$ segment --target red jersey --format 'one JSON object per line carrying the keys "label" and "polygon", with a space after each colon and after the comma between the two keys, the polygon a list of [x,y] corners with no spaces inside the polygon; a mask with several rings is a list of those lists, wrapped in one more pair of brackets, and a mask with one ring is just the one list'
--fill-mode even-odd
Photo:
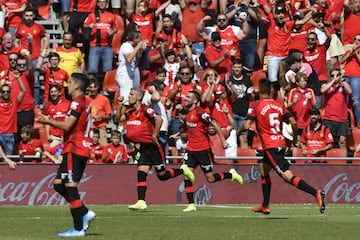
{"label": "red jersey", "polygon": [[107,154],[110,148],[111,152],[108,156],[105,163],[114,163],[116,160],[118,163],[121,162],[128,161],[128,157],[126,148],[124,144],[120,144],[116,146],[112,144],[108,144],[110,145],[105,146],[102,151],[102,156],[107,155]]}
{"label": "red jersey", "polygon": [[256,128],[258,132],[264,149],[268,149],[281,147],[286,148],[286,142],[284,137],[282,133],[282,125],[284,117],[290,114],[283,104],[273,99],[261,99],[254,102],[251,102],[249,107],[248,112],[247,118],[251,120],[256,120]]}
{"label": "red jersey", "polygon": [[301,89],[297,87],[290,90],[288,97],[288,103],[292,103],[295,99],[297,99],[295,104],[292,106],[290,110],[293,114],[297,122],[299,128],[302,129],[306,128],[310,123],[310,117],[309,113],[312,108],[311,101],[306,98],[306,94],[311,94],[312,98],[312,101],[316,102],[316,100],[315,95],[313,90],[309,88]]}
{"label": "red jersey", "polygon": [[284,26],[282,27],[277,26],[275,22],[274,16],[270,13],[270,22],[267,29],[268,33],[267,55],[272,56],[276,56],[281,57],[288,56],[289,45],[291,30],[292,29],[294,25],[294,21],[289,21],[285,22]]}
{"label": "red jersey", "polygon": [[289,48],[289,50],[297,50],[302,52],[306,51],[308,30],[310,26],[308,23],[306,24],[304,24],[301,28],[296,31],[292,31],[290,35]]}
{"label": "red jersey", "polygon": [[91,145],[90,150],[92,156],[93,154],[93,163],[98,164],[103,163],[102,160],[102,152],[104,148],[104,146],[100,144],[96,145],[92,144]]}
{"label": "red jersey", "polygon": [[46,68],[44,71],[44,101],[47,102],[49,97],[49,89],[50,85],[54,85],[55,84],[61,86],[61,96],[65,98],[64,84],[70,77],[64,69],[58,68],[59,69]]}
{"label": "red jersey", "polygon": [[[349,58],[348,58],[346,63],[343,69],[345,72],[345,76],[358,77],[360,77],[360,65],[357,59],[356,54],[354,51]],[[359,53],[360,51],[358,48],[357,50],[355,51]],[[349,53],[346,52],[344,55]],[[353,50],[349,50],[347,51],[351,51]]]}
{"label": "red jersey", "polygon": [[46,36],[46,31],[44,27],[43,26],[36,23],[34,23],[30,26],[25,25],[27,24],[21,24],[17,29],[16,34],[15,32],[16,38],[20,39],[20,44],[21,48],[30,50],[29,49],[29,44],[27,40],[28,33],[29,34],[31,34],[33,38],[32,40],[31,59],[34,60],[38,58],[40,54],[41,48],[42,42],[41,44],[41,39]]}
{"label": "red jersey", "polygon": [[[205,53],[207,62],[209,63],[214,61],[217,60],[223,56],[224,56],[224,52],[228,49],[222,45],[220,49],[215,48],[212,44],[208,44],[207,48]],[[221,79],[220,81],[224,81],[225,77],[225,75],[231,72],[232,63],[229,55],[225,60],[220,63],[215,67],[213,69],[220,75]]]}
{"label": "red jersey", "polygon": [[64,132],[64,146],[63,153],[74,153],[81,156],[88,157],[90,156],[91,137],[90,139],[89,134],[91,127],[91,102],[89,98],[85,95],[81,95],[71,100],[73,101],[70,104],[70,111],[68,116],[74,116],[77,120],[74,126],[68,131]]}
{"label": "red jersey", "polygon": [[231,104],[229,103],[228,99],[224,99],[221,103],[216,101],[211,109],[211,117],[216,120],[218,124],[221,128],[226,127],[230,124],[229,123],[227,115],[223,110],[223,106],[226,105],[227,109],[229,110],[229,114],[232,116],[233,113]]}
{"label": "red jersey", "polygon": [[139,110],[132,108],[127,109],[126,113],[126,120],[127,118],[126,127],[126,136],[131,142],[138,143],[152,143],[152,136],[154,129],[156,112],[150,107],[142,104]]}
{"label": "red jersey", "polygon": [[[7,15],[5,19],[6,21],[4,26],[16,28],[21,24],[23,19],[22,16],[23,12],[12,12]],[[4,7],[5,5],[8,10],[13,10],[20,9],[22,5],[26,5],[27,4],[27,0],[2,0],[1,2]]]}
{"label": "red jersey", "polygon": [[9,67],[10,69],[9,59],[10,58],[8,58],[11,53],[15,53],[19,54],[21,49],[20,48],[16,48],[14,47],[10,49],[5,49],[3,46],[0,52],[0,72],[7,70]]}
{"label": "red jersey", "polygon": [[145,16],[133,14],[131,17],[131,22],[136,23],[139,28],[139,29],[141,35],[141,39],[144,40],[148,40],[148,46],[152,46],[153,38],[152,39],[153,29],[154,13],[149,13],[145,15]]}
{"label": "red jersey", "polygon": [[189,41],[194,42],[205,41],[197,34],[196,29],[197,25],[200,21],[205,15],[205,9],[198,7],[198,10],[194,12],[190,11],[188,6],[186,4],[185,6],[182,10],[182,19],[181,26],[182,32],[186,37]]}
{"label": "red jersey", "polygon": [[[21,155],[28,156],[32,156],[36,155],[38,149],[42,149],[40,150],[43,151],[43,145],[41,141],[38,139],[34,138],[29,142],[20,141],[18,148],[18,154],[20,155],[20,152],[24,152]],[[36,159],[30,159],[24,158],[23,160],[24,162],[29,161],[36,163],[36,162],[40,162],[41,159],[40,158]]]}
{"label": "red jersey", "polygon": [[[102,47],[107,46],[111,46],[111,39],[108,33],[109,28],[110,29],[117,29],[118,25],[114,14],[106,11],[107,12],[99,12],[99,16],[100,18],[97,22],[96,18],[95,13],[90,13],[83,23],[87,25],[94,24],[93,28],[92,29],[90,42],[90,46],[94,47],[95,46],[100,46]],[[100,31],[100,35],[98,40],[97,32],[98,30]]]}
{"label": "red jersey", "polygon": [[302,143],[306,144],[307,148],[307,157],[324,157],[326,156],[325,152],[322,154],[315,156],[310,152],[313,150],[317,150],[325,148],[327,144],[331,143],[335,142],[334,141],[333,137],[329,128],[327,128],[323,123],[322,125],[317,131],[311,130],[309,125],[302,133],[300,140]]}
{"label": "red jersey", "polygon": [[96,4],[96,1],[94,0],[77,0],[75,1],[70,1],[70,12],[92,12]]}
{"label": "red jersey", "polygon": [[305,61],[311,65],[316,71],[317,72],[319,81],[326,81],[327,79],[327,72],[326,57],[326,53],[327,49],[325,45],[318,45],[316,49],[315,50],[311,52],[307,49],[304,53],[304,57]]}
{"label": "red jersey", "polygon": [[347,96],[344,91],[344,88],[342,84],[337,85],[339,86],[331,86],[328,90],[323,96],[323,102],[324,110],[323,119],[339,122],[348,122],[347,106],[347,102],[346,100]]}
{"label": "red jersey", "polygon": [[[181,84],[181,91],[176,93],[175,98],[174,96],[173,103],[176,104],[181,104],[183,107],[185,104],[186,100],[186,96],[189,91],[194,89],[199,91],[200,92],[201,92],[201,88],[200,86],[196,84],[195,87],[191,82],[188,84]],[[173,89],[177,88],[177,84],[175,83],[169,87],[169,91],[173,90]],[[176,110],[177,109],[173,108],[172,115],[172,117],[175,117]]]}
{"label": "red jersey", "polygon": [[212,120],[210,116],[202,107],[197,107],[191,111],[187,113],[186,118],[186,124],[188,135],[188,139],[187,150],[192,151],[202,151],[210,148],[211,146],[210,139],[208,133],[208,127]]}
{"label": "red jersey", "polygon": [[[0,101],[0,120],[1,124],[0,125],[0,133],[16,133],[18,129],[17,124],[17,98],[13,97],[13,99],[8,102],[4,102],[1,98]],[[13,93],[10,93],[14,96]]]}
{"label": "red jersey", "polygon": [[[29,77],[27,77],[28,72],[26,70],[21,76],[21,80],[22,80],[26,90],[24,97],[22,101],[18,106],[17,109],[18,111],[25,110],[33,110],[35,106],[33,95],[33,88],[30,86],[33,86],[34,79],[29,79]],[[12,96],[18,96],[21,90],[17,80],[14,78],[13,73],[12,71],[8,71],[5,75],[5,83],[7,83],[11,88],[11,92]],[[32,81],[32,84],[28,83]]]}
{"label": "red jersey", "polygon": [[352,44],[356,35],[359,34],[359,28],[358,24],[353,24],[355,23],[359,23],[360,21],[360,14],[354,14],[352,11],[347,17],[345,14],[344,19],[344,24],[342,38],[342,42],[344,45],[348,44]]}
{"label": "red jersey", "polygon": [[215,28],[218,33],[219,31],[221,38],[221,46],[223,46],[230,51],[232,49],[236,49],[237,51],[235,57],[240,57],[240,53],[238,45],[238,40],[237,36],[240,30],[241,30],[240,27],[231,25],[229,25],[224,29],[220,29],[217,27]]}
{"label": "red jersey", "polygon": [[[68,113],[70,106],[70,101],[69,101],[65,99],[60,99],[58,103],[55,104],[51,101],[47,103],[44,107],[44,113],[45,115],[49,115],[52,119],[59,121],[65,121],[65,119],[68,114]],[[50,132],[49,130],[50,135],[56,136],[59,137],[63,137],[63,130],[50,126]]]}

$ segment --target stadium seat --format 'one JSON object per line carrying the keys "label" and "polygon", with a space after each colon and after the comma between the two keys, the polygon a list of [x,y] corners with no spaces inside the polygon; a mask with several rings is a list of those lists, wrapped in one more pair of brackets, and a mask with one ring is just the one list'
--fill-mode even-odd
{"label": "stadium seat", "polygon": [[348,108],[348,118],[350,125],[351,128],[354,128],[356,126],[354,114],[352,110],[353,109]]}
{"label": "stadium seat", "polygon": [[117,92],[118,88],[118,86],[116,80],[116,69],[106,72],[104,79],[103,85],[102,87],[103,91],[105,91],[109,93],[113,93]]}
{"label": "stadium seat", "polygon": [[266,73],[262,70],[257,70],[252,73],[251,78],[254,88],[255,93],[258,93],[259,89],[259,83],[260,79],[265,78],[266,78]]}
{"label": "stadium seat", "polygon": [[[257,156],[255,150],[253,149],[247,149],[238,147],[237,150],[237,156],[240,157],[255,157]],[[246,164],[257,164],[257,160],[255,159],[239,159],[238,158],[237,163]]]}
{"label": "stadium seat", "polygon": [[[343,149],[337,148],[332,148],[326,152],[326,157],[339,158],[344,158],[346,157],[346,153]],[[345,164],[348,162],[345,160],[327,160],[328,164]]]}

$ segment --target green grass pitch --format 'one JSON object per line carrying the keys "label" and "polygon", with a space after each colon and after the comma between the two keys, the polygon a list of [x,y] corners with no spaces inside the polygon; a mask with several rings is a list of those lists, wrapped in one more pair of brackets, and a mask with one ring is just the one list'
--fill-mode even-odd
{"label": "green grass pitch", "polygon": [[[198,211],[191,213],[182,213],[183,205],[149,205],[147,210],[141,212],[131,211],[124,205],[114,205],[108,206],[92,205],[88,206],[97,213],[97,217],[87,232],[86,237],[71,239],[142,240],[160,240],[165,239],[194,240],[227,240],[231,239],[246,240],[273,240],[290,239],[299,240],[303,239],[316,240],[338,239],[345,240],[359,239],[360,205],[328,205],[325,215],[320,214],[316,205],[271,205],[271,215],[266,215],[251,212],[251,205],[216,205],[198,206]],[[68,207],[62,206],[0,206],[0,240],[42,240],[61,239],[55,235],[70,228],[72,221]]]}

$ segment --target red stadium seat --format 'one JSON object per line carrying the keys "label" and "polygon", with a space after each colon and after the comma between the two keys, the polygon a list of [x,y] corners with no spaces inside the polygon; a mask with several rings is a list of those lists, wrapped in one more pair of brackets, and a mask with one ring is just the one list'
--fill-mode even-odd
{"label": "red stadium seat", "polygon": [[251,78],[254,88],[255,93],[257,93],[259,90],[259,83],[260,79],[265,78],[266,78],[266,73],[262,70],[257,70],[252,73]]}
{"label": "red stadium seat", "polygon": [[351,135],[347,137],[347,145],[351,151],[354,151],[356,146],[359,144],[360,144],[360,128],[354,127],[352,127],[351,130]]}
{"label": "red stadium seat", "polygon": [[[294,147],[292,150],[292,156],[295,157],[307,157],[302,153],[302,149],[300,148]],[[303,164],[306,163],[306,159],[305,158],[303,159],[296,159],[295,162],[299,164]]]}
{"label": "red stadium seat", "polygon": [[[255,157],[257,156],[255,150],[253,149],[247,149],[238,147],[237,150],[237,156],[240,157]],[[257,159],[240,159],[236,162],[243,164],[255,164],[257,163]]]}
{"label": "red stadium seat", "polygon": [[[339,157],[344,158],[346,157],[346,153],[343,149],[337,148],[332,148],[326,152],[326,157],[341,158]],[[345,164],[348,162],[345,160],[327,160],[328,164]]]}
{"label": "red stadium seat", "polygon": [[105,76],[104,77],[103,88],[102,86],[103,91],[109,92],[110,93],[114,93],[118,90],[118,86],[116,80],[116,69],[106,72]]}

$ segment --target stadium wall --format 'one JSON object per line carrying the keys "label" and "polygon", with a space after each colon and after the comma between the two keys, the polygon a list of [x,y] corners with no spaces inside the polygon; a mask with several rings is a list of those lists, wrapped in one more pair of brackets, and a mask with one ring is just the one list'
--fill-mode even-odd
{"label": "stadium wall", "polygon": [[[57,169],[57,165],[39,164],[20,164],[15,171],[11,170],[5,165],[0,165],[0,205],[66,205],[64,201],[53,189],[52,183]],[[133,203],[137,200],[136,193],[136,165],[88,165],[79,188],[82,199],[88,204],[128,204]],[[303,177],[307,182],[315,187],[324,189],[327,193],[327,203],[346,203],[355,204],[360,203],[360,165],[294,165],[291,169],[298,176]],[[245,181],[244,185],[240,186],[230,180],[219,182],[212,184],[207,183],[200,169],[196,169],[195,192],[195,200],[197,204],[248,204],[260,203],[262,199],[261,188],[259,173],[256,165],[238,165],[234,167],[243,175]],[[148,177],[148,189],[146,198],[148,204],[181,204],[186,203],[186,199],[182,177],[175,178],[165,182],[160,182],[152,171]],[[313,197],[298,190],[294,187],[285,183],[272,171],[271,176],[272,184],[271,203],[314,203],[315,201]],[[228,171],[230,165],[215,165],[215,171]]]}

